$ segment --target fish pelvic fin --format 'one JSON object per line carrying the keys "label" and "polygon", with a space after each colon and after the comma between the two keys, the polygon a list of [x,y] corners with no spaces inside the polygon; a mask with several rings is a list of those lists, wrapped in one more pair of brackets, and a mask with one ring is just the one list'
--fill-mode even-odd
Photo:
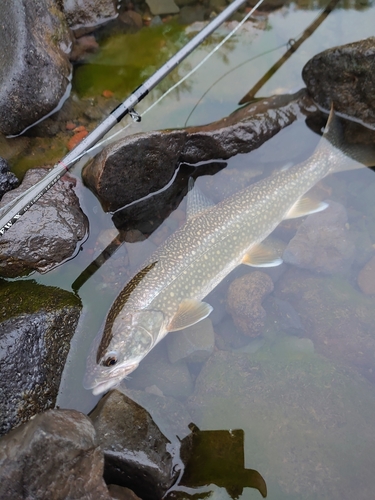
{"label": "fish pelvic fin", "polygon": [[315,213],[319,212],[326,209],[328,207],[328,203],[324,202],[306,196],[301,198],[294,204],[286,215],[285,219],[291,219],[301,217]]}
{"label": "fish pelvic fin", "polygon": [[265,245],[261,244],[257,244],[250,249],[243,257],[241,263],[253,267],[275,267],[282,264],[282,260],[276,253],[272,248],[269,248]]}
{"label": "fish pelvic fin", "polygon": [[188,327],[193,325],[206,318],[210,314],[213,309],[211,305],[194,299],[186,299],[181,302],[177,311],[167,326],[167,330],[168,332],[181,330]]}
{"label": "fish pelvic fin", "polygon": [[324,131],[323,135],[314,153],[317,156],[323,155],[330,158],[332,165],[330,169],[331,173],[373,166],[375,166],[375,145],[371,144],[360,144],[350,143],[345,139],[343,126],[335,111],[332,102],[330,113]]}

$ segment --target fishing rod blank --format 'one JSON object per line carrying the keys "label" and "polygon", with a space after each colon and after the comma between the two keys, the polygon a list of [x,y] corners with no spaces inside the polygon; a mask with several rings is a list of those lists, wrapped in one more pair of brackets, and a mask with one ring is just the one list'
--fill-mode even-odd
{"label": "fishing rod blank", "polygon": [[[128,113],[139,122],[140,118],[133,108],[139,102],[198,46],[242,5],[247,0],[235,0],[216,17],[145,82],[141,85],[102,122],[69,153],[51,169],[49,173],[40,181],[23,193],[0,210],[0,235],[2,235],[35,203],[84,155],[87,150],[93,146]],[[264,1],[260,0],[256,7]]]}

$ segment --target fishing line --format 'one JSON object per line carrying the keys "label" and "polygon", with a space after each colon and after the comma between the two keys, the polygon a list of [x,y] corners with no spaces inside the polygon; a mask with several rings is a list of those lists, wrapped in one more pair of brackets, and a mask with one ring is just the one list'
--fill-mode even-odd
{"label": "fishing line", "polygon": [[[185,81],[192,75],[216,52],[231,38],[234,34],[249,18],[255,11],[263,2],[265,0],[259,0],[256,4],[244,17],[232,30],[229,34],[224,37],[222,41],[217,44],[199,63],[176,83],[171,87],[160,97],[154,102],[144,111],[137,116],[142,117],[158,104],[169,94]],[[114,138],[116,137],[125,130],[132,125],[132,121],[107,138],[102,141],[98,143],[90,149],[85,152],[81,154],[80,159],[84,154],[89,153],[100,147],[104,146]]]}

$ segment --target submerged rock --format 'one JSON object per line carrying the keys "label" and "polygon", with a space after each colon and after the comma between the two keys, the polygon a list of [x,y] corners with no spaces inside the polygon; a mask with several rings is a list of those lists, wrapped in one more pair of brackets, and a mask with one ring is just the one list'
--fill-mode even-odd
{"label": "submerged rock", "polygon": [[[18,222],[1,236],[0,243],[0,276],[7,277],[13,277],[29,273],[34,270],[47,271],[74,255],[77,250],[78,243],[86,236],[88,223],[86,217],[80,209],[78,199],[74,191],[75,179],[67,175],[58,182],[35,204],[26,212]],[[0,207],[4,206],[41,179],[48,171],[44,169],[32,169],[27,172],[20,187],[4,195]]]}
{"label": "submerged rock", "polygon": [[140,366],[126,381],[126,387],[138,390],[148,390],[154,387],[154,392],[160,394],[167,396],[171,396],[182,400],[189,396],[193,390],[193,383],[186,361],[182,359],[173,363],[170,362],[164,344],[159,344],[150,352],[140,365]]}
{"label": "submerged rock", "polygon": [[19,185],[19,181],[15,175],[11,172],[8,163],[4,159],[0,157],[0,201],[5,193],[15,188]]}
{"label": "submerged rock", "polygon": [[101,399],[98,405],[90,415],[97,433],[98,441],[105,457],[105,465],[104,476],[107,483],[114,483],[130,488],[143,500],[154,500],[162,497],[177,479],[178,471],[174,469],[174,465],[172,457],[173,453],[171,449],[169,440],[162,434],[148,413],[141,407],[119,391],[113,390]]}
{"label": "submerged rock", "polygon": [[375,105],[373,97],[375,92],[375,37],[371,37],[364,40],[336,47],[331,48],[314,56],[303,68],[302,75],[308,90],[315,102],[328,111],[333,103],[336,111],[343,113],[348,116],[358,119],[370,125],[375,126]]}
{"label": "submerged rock", "polygon": [[274,287],[271,278],[265,273],[258,271],[254,271],[234,280],[231,284],[228,290],[227,303],[227,308],[233,319],[234,324],[246,335],[250,337],[256,337],[260,335],[264,327],[266,313],[261,304],[264,298],[272,292]]}
{"label": "submerged rock", "polygon": [[283,128],[291,124],[303,114],[316,109],[303,90],[294,95],[276,96],[240,109],[223,119],[205,126],[176,130],[150,132],[129,136],[105,148],[83,171],[83,179],[99,198],[106,210],[114,211],[165,186],[170,180],[180,162],[194,163],[229,158],[239,153],[244,153],[256,148],[272,137]]}
{"label": "submerged rock", "polygon": [[91,28],[115,18],[117,15],[116,5],[114,0],[62,0],[62,6],[67,22],[72,29],[83,28]]}
{"label": "submerged rock", "polygon": [[0,132],[6,135],[19,134],[25,129],[51,112],[67,97],[70,83],[71,67],[66,53],[69,49],[71,39],[69,31],[62,14],[58,9],[54,0],[36,0],[32,2],[25,0],[1,0],[0,5],[0,19],[4,20],[0,34]]}
{"label": "submerged rock", "polygon": [[346,210],[340,203],[329,201],[329,205],[324,211],[310,215],[306,219],[300,226],[296,234],[291,240],[284,252],[283,257],[284,262],[303,268],[313,270],[320,273],[327,274],[333,274],[339,272],[344,272],[349,269],[354,259],[355,249],[355,245],[347,226],[347,214]]}
{"label": "submerged rock", "polygon": [[29,419],[38,413],[54,407],[60,383],[61,376],[70,346],[70,341],[75,331],[81,308],[80,301],[71,293],[55,288],[38,285],[31,281],[9,282],[0,281],[0,434],[6,433],[13,427]]}
{"label": "submerged rock", "polygon": [[361,270],[358,276],[358,285],[362,292],[367,295],[375,295],[375,257],[372,257]]}
{"label": "submerged rock", "polygon": [[337,362],[356,367],[362,374],[371,380],[375,381],[375,337],[374,332],[375,316],[374,303],[372,297],[367,297],[357,290],[341,276],[333,276],[333,277],[314,275],[307,271],[291,267],[283,276],[277,284],[274,292],[277,297],[290,302],[298,313],[304,326],[304,336],[310,337],[314,344],[316,351]]}
{"label": "submerged rock", "polygon": [[205,364],[196,381],[195,390],[187,405],[194,422],[201,429],[243,429],[245,436],[244,449],[245,463],[258,471],[266,481],[269,498],[312,500],[318,498],[322,500],[353,498],[364,500],[372,496],[375,435],[373,416],[375,409],[374,390],[369,382],[348,368],[342,369],[334,366],[324,358],[312,353],[294,352],[270,352],[263,348],[254,354],[235,353],[216,351]]}
{"label": "submerged rock", "polygon": [[182,360],[186,360],[187,362],[198,363],[205,361],[213,352],[215,343],[215,335],[210,318],[206,318],[196,324],[167,336],[167,347],[169,360],[173,363]]}
{"label": "submerged rock", "polygon": [[50,410],[42,414],[38,415],[31,421],[19,427],[0,439],[0,498],[5,499],[19,500],[29,498],[61,500],[72,499],[94,498],[100,500],[110,500],[111,498],[102,476],[104,460],[102,452],[96,442],[95,430],[89,419],[84,415],[74,410]]}

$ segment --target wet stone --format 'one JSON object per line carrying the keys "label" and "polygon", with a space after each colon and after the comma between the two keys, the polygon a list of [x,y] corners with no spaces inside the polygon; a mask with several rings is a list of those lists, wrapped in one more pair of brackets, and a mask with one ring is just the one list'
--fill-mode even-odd
{"label": "wet stone", "polygon": [[[35,204],[27,211],[17,223],[4,233],[0,241],[0,276],[7,277],[15,277],[37,270],[41,272],[49,270],[74,255],[78,249],[77,245],[85,236],[87,232],[87,220],[80,208],[78,199],[74,191],[75,179],[67,175],[57,183]],[[4,206],[37,182],[47,174],[47,169],[32,169],[27,172],[20,187],[4,195],[0,207]]]}
{"label": "wet stone", "polygon": [[[89,164],[84,168],[82,175],[85,183],[99,198],[105,210],[114,211],[163,187],[170,181],[178,164],[182,162],[191,163],[203,162],[221,159],[227,159],[237,154],[248,152],[256,148],[275,135],[282,129],[295,121],[305,113],[311,114],[315,107],[303,90],[293,95],[277,96],[245,106],[223,119],[208,125],[177,130],[147,132],[129,136],[107,147]],[[202,164],[199,168],[204,169],[206,165]]]}
{"label": "wet stone", "polygon": [[303,268],[313,270],[320,273],[327,274],[331,274],[348,271],[354,259],[355,249],[355,245],[351,233],[346,227],[347,221],[347,216],[346,209],[338,202],[328,201],[329,205],[324,211],[308,216],[305,221],[301,224],[296,234],[289,243],[283,254],[283,258],[284,262]]}
{"label": "wet stone", "polygon": [[96,26],[115,18],[117,15],[116,5],[114,0],[62,0],[62,7],[67,21],[70,27],[75,30],[82,28],[91,28],[92,31]]}
{"label": "wet stone", "polygon": [[122,487],[114,484],[110,484],[109,486],[108,484],[108,490],[110,495],[112,499],[117,500],[140,500],[140,499],[133,491],[128,488]]}
{"label": "wet stone", "polygon": [[26,421],[38,413],[54,407],[60,383],[61,376],[70,346],[70,341],[75,331],[81,308],[79,300],[69,292],[55,288],[38,285],[30,281],[13,282],[7,283],[0,280],[0,434],[4,434],[17,425]]}
{"label": "wet stone", "polygon": [[0,201],[5,193],[15,188],[19,185],[19,181],[15,175],[11,171],[10,173],[10,168],[6,160],[0,157]]}
{"label": "wet stone", "polygon": [[336,47],[331,48],[314,56],[303,68],[302,75],[308,90],[315,101],[326,110],[330,109],[332,101],[335,106],[335,110],[356,119],[373,126],[375,125],[375,105],[373,97],[375,90],[375,37],[371,37],[364,40]]}
{"label": "wet stone", "polygon": [[158,15],[175,14],[179,12],[179,8],[174,1],[175,0],[146,0],[146,2],[150,9],[152,14],[155,16]]}
{"label": "wet stone", "polygon": [[74,410],[50,410],[42,414],[38,415],[31,421],[19,427],[0,439],[0,497],[4,499],[21,500],[26,498],[51,499],[56,500],[92,498],[100,500],[111,500],[110,496],[102,476],[103,472],[103,455],[96,442],[95,430],[89,419],[84,415]]}
{"label": "wet stone", "polygon": [[188,327],[181,331],[175,332],[171,335],[168,335],[166,341],[169,360],[172,363],[182,360],[193,363],[199,363],[203,362],[212,354],[215,343],[215,335],[210,318],[205,318],[205,319],[192,326]]}
{"label": "wet stone", "polygon": [[254,271],[243,276],[233,281],[228,289],[227,302],[227,308],[233,319],[234,324],[246,335],[250,337],[257,337],[262,333],[265,322],[266,313],[261,304],[264,298],[272,292],[274,287],[271,278],[265,273],[258,271]]}
{"label": "wet stone", "polygon": [[108,484],[116,484],[130,488],[143,500],[153,500],[157,498],[161,498],[177,478],[178,471],[173,468],[172,450],[169,441],[160,431],[147,411],[119,391],[113,390],[103,397],[90,416],[93,422],[97,435],[98,442],[104,453],[105,461],[104,478]]}
{"label": "wet stone", "polygon": [[53,111],[61,103],[67,98],[70,83],[71,67],[67,54],[71,41],[71,36],[63,16],[53,0],[39,0],[32,2],[25,0],[1,0],[0,5],[0,19],[5,20],[0,31],[0,132],[6,135],[20,134],[23,130]]}

